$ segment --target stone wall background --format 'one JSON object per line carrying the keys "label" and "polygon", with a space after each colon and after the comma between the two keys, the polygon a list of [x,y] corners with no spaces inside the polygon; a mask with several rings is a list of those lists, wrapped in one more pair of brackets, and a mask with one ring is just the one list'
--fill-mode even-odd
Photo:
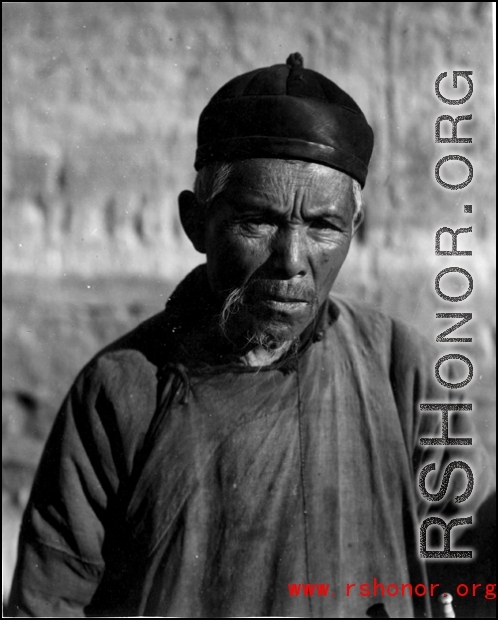
{"label": "stone wall background", "polygon": [[[174,286],[203,257],[190,248],[179,222],[176,203],[178,192],[192,185],[197,118],[208,100],[227,79],[257,67],[284,62],[289,53],[300,50],[307,66],[326,74],[354,97],[375,129],[376,145],[365,192],[367,222],[355,241],[336,288],[405,320],[431,339],[442,330],[434,312],[473,311],[474,319],[465,329],[474,339],[473,345],[461,345],[475,361],[476,375],[469,389],[481,435],[481,445],[494,454],[494,323],[495,167],[491,3],[487,2],[250,2],[29,2],[3,4],[2,95],[3,332],[3,435],[4,581],[8,591],[20,518],[44,442],[62,398],[82,365],[100,348],[161,308]],[[456,310],[434,294],[434,277],[442,268],[454,265],[457,259],[434,257],[434,234],[442,225],[455,228],[473,225],[473,234],[459,245],[474,252],[471,259],[458,258],[458,266],[467,263],[474,279],[474,294]],[[474,95],[465,105],[452,109],[436,99],[433,83],[440,72],[473,69]],[[452,153],[465,154],[474,166],[474,181],[461,192],[444,191],[434,180],[434,165],[441,156]],[[471,114],[473,121],[460,123],[459,136],[473,136],[472,145],[435,145],[433,124],[439,114]],[[460,163],[441,172],[449,182],[466,177],[466,168]],[[467,86],[454,90],[448,78],[440,89],[448,97],[462,96]],[[463,215],[463,204],[473,203],[474,215]],[[447,285],[460,291],[461,280]]]}

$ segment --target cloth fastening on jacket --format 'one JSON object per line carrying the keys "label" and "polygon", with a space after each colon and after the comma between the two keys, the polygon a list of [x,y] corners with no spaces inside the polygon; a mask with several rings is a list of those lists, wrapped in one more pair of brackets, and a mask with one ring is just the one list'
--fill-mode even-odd
{"label": "cloth fastening on jacket", "polygon": [[[302,340],[300,350],[276,364],[259,369],[237,365],[221,347],[209,347],[197,337],[212,311],[204,265],[193,271],[178,288],[163,311],[96,356],[80,373],[62,406],[44,452],[24,518],[10,607],[14,615],[48,616],[121,615],[214,617],[245,616],[365,617],[367,608],[382,602],[391,618],[430,616],[428,596],[361,596],[359,584],[426,584],[425,570],[418,558],[418,526],[429,505],[417,488],[417,474],[424,463],[435,462],[439,470],[447,455],[441,447],[420,447],[418,438],[440,435],[440,415],[420,414],[420,402],[443,402],[436,386],[432,348],[408,327],[375,311],[334,297]],[[329,584],[328,596],[291,596],[289,584]],[[347,595],[346,584],[357,584]]]}

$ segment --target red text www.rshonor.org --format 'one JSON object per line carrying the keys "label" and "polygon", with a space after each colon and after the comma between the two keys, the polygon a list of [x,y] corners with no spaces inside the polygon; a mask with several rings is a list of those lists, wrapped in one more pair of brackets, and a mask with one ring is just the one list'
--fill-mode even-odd
{"label": "red text www.rshonor.org", "polygon": [[[344,595],[349,596],[358,595],[363,597],[380,596],[387,596],[391,597],[402,596],[412,597],[413,596],[422,597],[428,594],[433,597],[441,593],[437,591],[441,584],[429,584],[428,588],[425,584],[420,583],[415,585],[409,584],[396,584],[392,583],[385,585],[374,578],[373,584],[363,583],[359,584],[351,583],[344,584]],[[316,596],[320,597],[335,596],[335,594],[330,590],[330,584],[293,583],[288,585],[289,596]],[[494,600],[496,597],[496,584],[462,584],[457,585],[456,594],[461,597],[472,596],[483,597],[488,600]]]}

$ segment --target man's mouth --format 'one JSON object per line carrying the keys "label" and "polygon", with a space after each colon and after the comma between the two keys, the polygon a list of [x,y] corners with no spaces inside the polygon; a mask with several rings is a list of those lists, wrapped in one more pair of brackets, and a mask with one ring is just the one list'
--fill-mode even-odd
{"label": "man's mouth", "polygon": [[306,287],[302,285],[292,285],[286,283],[264,280],[257,280],[249,285],[245,298],[246,303],[250,306],[266,307],[271,310],[279,312],[302,312],[308,310],[312,304],[314,297],[313,293]]}
{"label": "man's mouth", "polygon": [[260,294],[252,298],[250,305],[262,306],[273,311],[286,314],[303,312],[309,308],[310,304],[305,298],[271,293],[269,294]]}
{"label": "man's mouth", "polygon": [[268,304],[277,305],[281,304],[284,305],[299,305],[303,306],[305,305],[309,305],[309,302],[305,299],[301,297],[297,297],[271,294],[267,296],[260,296],[259,299],[261,301]]}
{"label": "man's mouth", "polygon": [[303,301],[289,300],[282,301],[278,300],[270,299],[262,300],[262,304],[268,309],[281,314],[299,314],[305,311],[309,306],[308,302]]}

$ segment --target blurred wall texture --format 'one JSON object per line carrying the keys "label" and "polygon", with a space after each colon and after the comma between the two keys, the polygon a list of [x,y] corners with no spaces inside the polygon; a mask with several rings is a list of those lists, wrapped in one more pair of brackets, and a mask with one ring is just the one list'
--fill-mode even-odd
{"label": "blurred wall texture", "polygon": [[[284,62],[290,52],[301,51],[306,66],[326,74],[355,98],[375,130],[376,145],[365,192],[367,217],[336,288],[404,319],[431,339],[441,330],[434,313],[456,311],[434,294],[434,276],[452,260],[434,256],[434,238],[437,228],[473,226],[473,235],[461,245],[474,251],[469,263],[476,290],[458,311],[475,312],[468,330],[477,373],[471,387],[476,415],[487,448],[492,448],[489,430],[493,398],[492,364],[494,341],[494,137],[491,2],[52,2],[3,3],[2,104],[3,322],[3,435],[4,579],[9,586],[20,517],[43,445],[58,406],[79,369],[98,349],[162,307],[175,283],[203,258],[191,249],[179,223],[176,204],[177,193],[192,185],[197,117],[211,96],[231,77],[254,68]],[[455,152],[466,155],[474,165],[474,181],[460,193],[443,190],[434,179],[434,165],[441,156]],[[434,81],[442,71],[473,70],[474,94],[462,110],[442,104],[434,94]],[[435,145],[434,124],[438,114],[471,114],[474,119],[460,124],[459,135],[473,137],[472,145]],[[448,97],[462,96],[467,87],[453,91],[449,77],[441,88]],[[448,181],[467,173],[458,164],[446,173]],[[475,205],[473,216],[463,214],[463,203]]]}

